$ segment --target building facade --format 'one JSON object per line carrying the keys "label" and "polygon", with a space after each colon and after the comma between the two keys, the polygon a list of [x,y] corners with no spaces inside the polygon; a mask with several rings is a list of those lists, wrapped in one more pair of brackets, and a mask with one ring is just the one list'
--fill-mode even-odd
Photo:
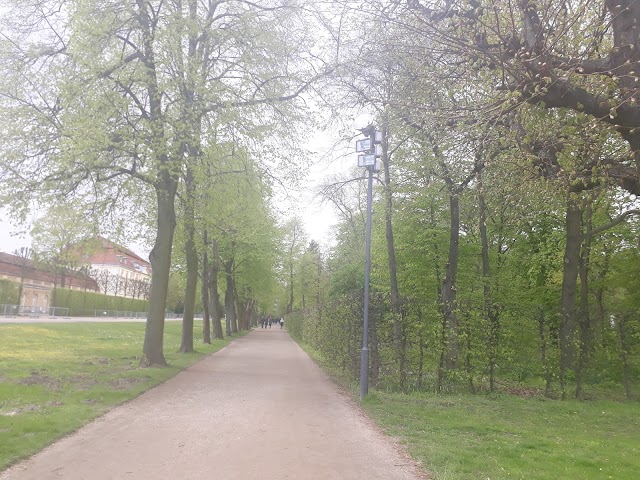
{"label": "building facade", "polygon": [[130,250],[102,237],[98,237],[90,242],[91,247],[82,252],[80,263],[87,267],[90,275],[98,284],[101,293],[105,294],[131,298],[148,299],[151,276],[151,264]]}
{"label": "building facade", "polygon": [[62,274],[53,272],[37,265],[30,259],[0,252],[0,279],[7,280],[16,285],[16,298],[10,303],[18,305],[21,313],[49,314],[54,288],[66,288],[74,290],[96,292],[100,291],[97,283],[94,279],[76,272],[66,272]]}

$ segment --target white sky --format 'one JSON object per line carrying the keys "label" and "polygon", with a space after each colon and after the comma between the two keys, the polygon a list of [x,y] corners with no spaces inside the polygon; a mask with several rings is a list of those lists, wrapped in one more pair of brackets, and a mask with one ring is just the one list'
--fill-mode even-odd
{"label": "white sky", "polygon": [[[0,209],[0,251],[7,253],[12,253],[21,247],[31,247],[31,239],[27,232],[31,229],[31,225],[15,225],[15,223],[9,219],[9,217],[5,209]],[[28,223],[33,221],[33,219],[29,219]]]}
{"label": "white sky", "polygon": [[337,133],[325,133],[319,132],[309,141],[313,154],[311,160],[312,165],[304,182],[304,186],[292,206],[292,212],[302,218],[309,241],[314,240],[323,245],[328,246],[334,243],[333,227],[337,224],[338,218],[332,206],[318,197],[316,189],[331,176],[349,169],[357,162],[355,152],[351,155],[345,155],[344,147],[332,149],[338,138]]}

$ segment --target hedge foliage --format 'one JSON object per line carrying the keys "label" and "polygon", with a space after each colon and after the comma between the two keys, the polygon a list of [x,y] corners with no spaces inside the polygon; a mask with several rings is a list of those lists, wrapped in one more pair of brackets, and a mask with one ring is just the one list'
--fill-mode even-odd
{"label": "hedge foliage", "polygon": [[0,279],[0,304],[4,304],[15,305],[18,299],[19,286],[15,283],[5,279]]}
{"label": "hedge foliage", "polygon": [[60,288],[55,288],[55,307],[69,308],[69,315],[74,316],[80,316],[85,315],[89,311],[97,310],[114,311],[147,312],[149,303],[147,300],[119,297],[90,292],[85,292]]}

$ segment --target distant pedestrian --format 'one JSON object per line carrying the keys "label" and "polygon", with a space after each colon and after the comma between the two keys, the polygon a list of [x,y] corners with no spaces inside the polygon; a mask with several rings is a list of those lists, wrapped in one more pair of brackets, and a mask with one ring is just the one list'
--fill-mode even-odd
{"label": "distant pedestrian", "polygon": [[284,323],[284,319],[285,318],[281,317],[279,323],[280,323],[280,327],[282,330]]}

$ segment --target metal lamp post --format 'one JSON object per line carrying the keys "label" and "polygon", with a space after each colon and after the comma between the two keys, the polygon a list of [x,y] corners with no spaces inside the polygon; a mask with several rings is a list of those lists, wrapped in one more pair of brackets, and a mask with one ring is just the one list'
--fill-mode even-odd
{"label": "metal lamp post", "polygon": [[367,138],[356,141],[356,150],[359,154],[358,157],[358,166],[366,168],[368,172],[367,207],[366,219],[365,250],[364,306],[364,317],[360,372],[360,400],[364,399],[368,392],[368,366],[369,362],[368,339],[369,301],[370,271],[371,222],[372,212],[372,189],[374,172],[380,171],[380,162],[382,133],[374,128],[372,124],[360,130]]}

